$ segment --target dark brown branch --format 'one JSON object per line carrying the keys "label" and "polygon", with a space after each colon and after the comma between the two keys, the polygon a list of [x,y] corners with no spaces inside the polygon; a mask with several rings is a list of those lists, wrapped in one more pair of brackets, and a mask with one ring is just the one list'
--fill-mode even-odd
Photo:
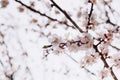
{"label": "dark brown branch", "polygon": [[70,25],[66,22],[62,21],[60,21],[49,16],[43,13],[42,13],[39,11],[33,8],[32,8],[29,6],[25,4],[21,1],[19,0],[14,0],[17,2],[31,11],[38,14],[51,20],[54,21],[59,22],[57,23],[63,24],[70,27],[74,28],[74,27]]}
{"label": "dark brown branch", "polygon": [[106,61],[104,57],[101,52],[100,53],[97,47],[99,45],[93,45],[93,49],[94,48],[96,52],[98,52],[101,57],[102,62],[103,60],[104,66],[104,67],[109,68],[109,66]]}
{"label": "dark brown branch", "polygon": [[[93,45],[93,47],[95,50],[95,51],[99,53],[100,57],[104,64],[104,67],[109,68],[110,68],[110,72],[114,80],[118,80],[115,74],[112,69],[112,67],[111,69],[106,60],[107,59],[105,59],[103,54],[99,51],[97,47],[98,47],[99,43],[100,45],[102,41],[100,41],[97,45]],[[94,3],[90,2],[91,3],[91,7],[90,12],[88,16],[88,26],[92,24],[91,23],[90,21],[93,10],[93,4]],[[109,20],[108,12],[106,10],[106,15],[108,19],[108,20],[105,22],[110,24],[114,26],[115,26],[115,24],[111,22],[110,18]],[[116,47],[115,46],[115,48],[116,48]]]}
{"label": "dark brown branch", "polygon": [[117,25],[112,22],[111,21],[109,17],[108,12],[106,10],[106,15],[108,19],[107,19],[106,23],[108,23],[114,26],[115,26]]}
{"label": "dark brown branch", "polygon": [[88,3],[92,4],[91,5],[90,12],[89,10],[88,17],[86,29],[88,33],[88,29],[91,29],[91,26],[94,26],[94,24],[95,23],[91,22],[91,15],[92,17],[94,3],[89,0]]}
{"label": "dark brown branch", "polygon": [[93,4],[94,3],[90,2],[91,3],[91,7],[90,12],[88,15],[88,26],[91,25],[91,19],[90,21],[93,10]]}
{"label": "dark brown branch", "polygon": [[83,33],[84,31],[80,28],[79,27],[73,19],[69,16],[65,10],[64,10],[52,0],[49,0],[53,3],[53,7],[54,6],[62,12],[65,16],[75,27],[76,28],[80,31],[79,32]]}
{"label": "dark brown branch", "polygon": [[114,79],[114,80],[118,80],[116,76],[113,71],[112,66],[110,69],[111,74]]}
{"label": "dark brown branch", "polygon": [[[84,44],[81,40],[78,40],[74,41],[68,41],[68,43],[67,42],[65,43],[59,43],[59,47],[62,49],[64,49],[65,45],[66,47],[69,42],[70,46],[71,45],[75,44],[79,47],[83,45],[88,44],[89,41],[84,42]],[[43,48],[45,49],[50,48],[54,45],[44,45]]]}
{"label": "dark brown branch", "polygon": [[[108,19],[107,19],[106,23],[108,23],[114,26],[115,26],[117,25],[110,20],[107,10],[106,12],[105,10],[105,13]],[[112,14],[114,10],[112,9],[110,5],[109,6],[107,2],[103,0],[105,5],[108,7]]]}
{"label": "dark brown branch", "polygon": [[19,0],[14,0],[19,3],[23,6],[36,13],[40,14],[42,16],[46,17],[51,20],[54,21],[58,21],[55,19],[50,17],[43,13],[41,13],[41,12],[36,10],[25,4]]}
{"label": "dark brown branch", "polygon": [[13,78],[14,74],[12,74],[9,76],[7,77],[11,80],[14,80],[14,76]]}
{"label": "dark brown branch", "polygon": [[99,53],[100,57],[104,64],[104,67],[109,68],[110,68],[110,73],[112,76],[114,80],[118,80],[115,74],[112,69],[108,64],[102,53],[100,52],[99,51],[97,47],[99,45],[93,45],[93,47],[96,51],[97,52]]}

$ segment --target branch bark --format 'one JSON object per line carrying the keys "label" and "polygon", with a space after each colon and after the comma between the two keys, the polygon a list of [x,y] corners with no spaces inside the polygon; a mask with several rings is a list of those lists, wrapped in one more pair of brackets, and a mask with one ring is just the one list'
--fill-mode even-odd
{"label": "branch bark", "polygon": [[80,31],[79,32],[83,33],[84,32],[76,23],[67,13],[65,10],[64,10],[58,5],[53,1],[55,0],[49,0],[53,3],[53,7],[54,6],[62,12],[66,17],[74,26],[76,28]]}
{"label": "branch bark", "polygon": [[61,24],[63,24],[69,27],[75,28],[73,27],[75,26],[72,26],[67,23],[63,21],[60,21],[49,16],[33,8],[32,8],[29,6],[25,4],[21,1],[19,0],[14,0],[23,6],[31,11],[40,15],[47,18],[52,21],[57,22]]}
{"label": "branch bark", "polygon": [[114,80],[118,80],[114,72],[113,71],[112,67],[109,66],[106,60],[101,52],[100,53],[97,47],[99,45],[93,45],[93,47],[96,51],[97,52],[98,52],[100,56],[103,63],[104,63],[104,67],[109,68],[110,68],[110,73],[112,76]]}

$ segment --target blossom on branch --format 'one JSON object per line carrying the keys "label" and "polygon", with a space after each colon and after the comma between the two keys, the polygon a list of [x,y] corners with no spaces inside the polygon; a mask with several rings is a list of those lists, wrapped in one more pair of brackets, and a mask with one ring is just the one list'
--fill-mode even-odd
{"label": "blossom on branch", "polygon": [[100,57],[98,53],[92,52],[92,53],[89,51],[87,51],[85,58],[84,56],[81,62],[81,65],[86,66],[87,65],[91,65],[95,63],[96,63],[99,58]]}
{"label": "blossom on branch", "polygon": [[112,56],[111,57],[113,65],[114,66],[118,68],[120,68],[120,54],[118,53],[116,54],[115,54]]}
{"label": "blossom on branch", "polygon": [[103,79],[108,76],[109,72],[109,69],[104,68],[104,69],[99,72],[101,73],[99,73],[101,78]]}

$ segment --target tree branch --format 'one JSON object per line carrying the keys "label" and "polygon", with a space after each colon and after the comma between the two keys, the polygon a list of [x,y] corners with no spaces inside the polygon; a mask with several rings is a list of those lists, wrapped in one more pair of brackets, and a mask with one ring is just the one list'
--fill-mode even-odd
{"label": "tree branch", "polygon": [[102,61],[103,61],[104,65],[104,67],[109,68],[110,68],[110,73],[112,76],[114,80],[118,80],[115,74],[112,69],[113,68],[109,66],[106,60],[101,52],[100,53],[97,47],[99,45],[93,45],[93,47],[96,51],[97,52],[98,52],[100,56]]}
{"label": "tree branch", "polygon": [[76,28],[80,31],[79,32],[83,33],[84,31],[80,28],[79,27],[72,18],[68,15],[66,11],[64,10],[52,0],[49,0],[53,3],[53,7],[54,6],[62,12],[65,16],[75,27]]}
{"label": "tree branch", "polygon": [[61,24],[63,24],[70,27],[74,28],[75,27],[70,25],[66,22],[62,21],[60,21],[49,16],[43,13],[42,13],[39,11],[33,8],[32,8],[29,6],[25,4],[21,1],[19,0],[14,0],[26,8],[33,12],[38,14],[51,20],[51,21],[55,21]]}
{"label": "tree branch", "polygon": [[90,12],[88,15],[88,26],[91,25],[91,21],[90,23],[91,19],[90,21],[93,10],[93,4],[94,3],[90,2],[91,3],[91,7]]}

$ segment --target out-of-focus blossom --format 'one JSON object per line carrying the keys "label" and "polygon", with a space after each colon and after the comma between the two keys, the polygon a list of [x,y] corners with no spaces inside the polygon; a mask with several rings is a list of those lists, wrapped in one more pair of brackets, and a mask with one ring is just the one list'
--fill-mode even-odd
{"label": "out-of-focus blossom", "polygon": [[2,0],[1,2],[1,6],[2,8],[6,8],[8,6],[9,2],[9,0]]}
{"label": "out-of-focus blossom", "polygon": [[87,51],[88,55],[87,53],[86,55],[81,62],[83,66],[84,65],[91,65],[97,61],[99,57],[99,54],[97,53],[89,54]]}
{"label": "out-of-focus blossom", "polygon": [[91,35],[87,33],[85,33],[84,32],[83,37],[79,37],[74,40],[78,40],[76,41],[73,40],[69,41],[70,45],[66,47],[68,47],[68,50],[75,52],[80,51],[78,50],[83,50],[87,49],[92,48],[94,40],[93,39]]}
{"label": "out-of-focus blossom", "polygon": [[110,69],[103,68],[105,69],[101,70],[99,74],[100,74],[100,76],[102,79],[108,76],[109,70]]}
{"label": "out-of-focus blossom", "polygon": [[24,7],[23,6],[19,6],[18,8],[19,12],[24,12]]}
{"label": "out-of-focus blossom", "polygon": [[91,1],[92,3],[96,3],[96,0],[88,0]]}
{"label": "out-of-focus blossom", "polygon": [[104,54],[108,53],[109,52],[108,45],[106,44],[100,44],[98,47],[100,51]]}
{"label": "out-of-focus blossom", "polygon": [[55,46],[60,44],[58,43],[61,43],[61,39],[62,41],[61,37],[55,34],[54,34],[52,35],[48,38],[48,39],[50,43],[54,46],[55,44]]}
{"label": "out-of-focus blossom", "polygon": [[[64,50],[64,48],[66,45],[66,43],[62,43],[62,38],[59,36],[55,34],[54,34],[52,35],[48,38],[48,39],[51,44],[53,49],[52,48],[53,53],[58,54],[63,52]],[[64,45],[64,44],[65,44],[65,45]]]}
{"label": "out-of-focus blossom", "polygon": [[76,52],[80,50],[80,46],[79,48],[76,44],[71,44],[73,45],[68,46],[68,50],[71,52]]}
{"label": "out-of-focus blossom", "polygon": [[118,68],[120,68],[120,54],[116,54],[111,57],[113,65],[114,66]]}
{"label": "out-of-focus blossom", "polygon": [[85,49],[90,48],[92,47],[94,42],[93,38],[90,34],[86,33],[88,34],[84,34],[84,36],[81,40],[82,45],[81,48],[81,49]]}
{"label": "out-of-focus blossom", "polygon": [[61,48],[58,46],[57,46],[53,48],[53,53],[58,55],[64,52],[65,50]]}
{"label": "out-of-focus blossom", "polygon": [[1,33],[0,34],[0,44],[4,43],[3,42],[4,35]]}

